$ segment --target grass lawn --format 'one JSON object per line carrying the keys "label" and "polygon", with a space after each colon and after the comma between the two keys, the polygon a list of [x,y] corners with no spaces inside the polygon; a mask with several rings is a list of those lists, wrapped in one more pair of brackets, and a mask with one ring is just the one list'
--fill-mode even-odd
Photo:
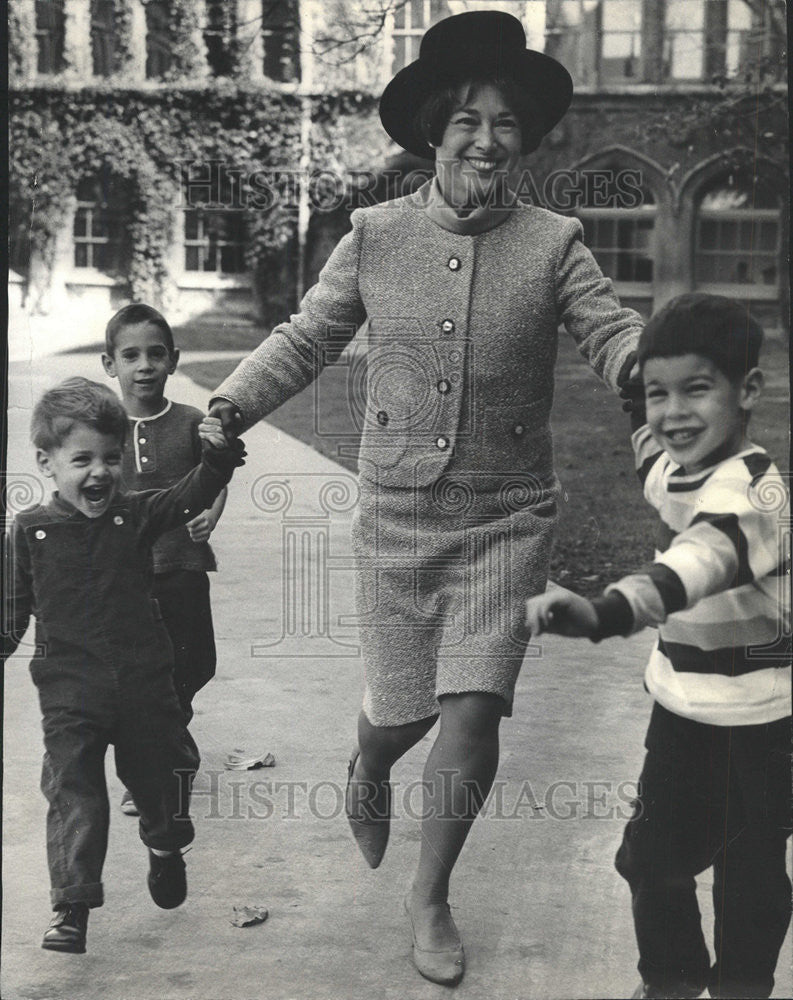
{"label": "grass lawn", "polygon": [[[656,518],[643,500],[633,468],[628,416],[621,411],[621,403],[595,376],[577,352],[570,337],[561,336],[552,419],[557,472],[565,492],[551,572],[552,579],[588,596],[599,593],[604,586],[652,557]],[[354,427],[347,403],[347,368],[327,368],[317,381],[270,416],[268,421],[353,471],[357,471]],[[766,391],[752,418],[751,439],[765,447],[782,470],[788,470],[789,438],[788,344],[783,340],[768,340],[763,352],[762,366],[766,376]],[[233,361],[183,363],[180,370],[205,388],[214,389],[235,366]],[[322,424],[331,425],[336,437],[315,426],[316,400],[321,400]],[[227,349],[245,349],[249,344],[222,345]],[[192,338],[187,332],[181,341],[193,348]]]}

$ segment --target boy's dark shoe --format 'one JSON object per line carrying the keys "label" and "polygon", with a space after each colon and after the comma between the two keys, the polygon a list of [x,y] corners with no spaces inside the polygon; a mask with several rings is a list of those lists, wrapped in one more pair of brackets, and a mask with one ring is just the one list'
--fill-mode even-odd
{"label": "boy's dark shoe", "polygon": [[183,903],[187,894],[185,864],[181,853],[177,851],[162,857],[149,850],[150,868],[147,880],[150,893],[153,900],[158,906],[164,909],[169,909],[177,907]]}
{"label": "boy's dark shoe", "polygon": [[81,954],[86,952],[86,938],[89,909],[87,903],[75,903],[73,904],[63,904],[57,908],[42,941],[42,948],[61,952]]}

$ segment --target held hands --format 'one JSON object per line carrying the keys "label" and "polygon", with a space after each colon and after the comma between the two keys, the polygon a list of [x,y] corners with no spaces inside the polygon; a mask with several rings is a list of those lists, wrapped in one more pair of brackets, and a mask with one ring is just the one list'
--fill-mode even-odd
{"label": "held hands", "polygon": [[597,614],[594,607],[590,601],[569,591],[560,588],[550,590],[543,594],[529,599],[526,603],[526,623],[533,637],[546,632],[569,637],[590,637],[595,634],[599,623]]}
{"label": "held hands", "polygon": [[238,437],[243,424],[242,414],[232,402],[222,399],[217,399],[210,407],[205,421],[210,419],[219,421],[226,440],[229,444]]}
{"label": "held hands", "polygon": [[221,419],[207,414],[198,426],[198,431],[204,453],[213,456],[212,460],[223,466],[239,467],[245,464],[244,458],[247,454],[244,447],[244,442],[236,436],[230,439],[224,434]]}

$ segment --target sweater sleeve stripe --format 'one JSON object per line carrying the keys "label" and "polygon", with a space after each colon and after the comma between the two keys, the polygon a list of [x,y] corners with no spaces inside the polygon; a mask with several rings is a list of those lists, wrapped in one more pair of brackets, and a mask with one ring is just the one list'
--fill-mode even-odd
{"label": "sweater sleeve stripe", "polygon": [[662,599],[667,616],[685,608],[687,604],[687,597],[684,585],[677,573],[662,563],[654,563],[647,569],[647,574],[655,585]]}
{"label": "sweater sleeve stripe", "polygon": [[747,538],[739,523],[738,517],[734,514],[717,514],[699,513],[692,520],[692,526],[701,523],[707,523],[718,529],[730,540],[734,547],[737,559],[737,565],[734,578],[730,586],[739,586],[751,582],[754,578],[749,561],[748,546]]}

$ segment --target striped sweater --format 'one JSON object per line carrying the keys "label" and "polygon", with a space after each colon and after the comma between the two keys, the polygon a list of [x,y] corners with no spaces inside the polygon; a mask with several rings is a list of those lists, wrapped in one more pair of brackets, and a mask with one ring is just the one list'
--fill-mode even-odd
{"label": "striped sweater", "polygon": [[[700,722],[727,726],[761,724],[787,716],[791,711],[790,577],[787,556],[790,543],[790,507],[784,481],[766,452],[754,444],[698,473],[688,475],[657,445],[646,424],[634,433],[632,440],[646,499],[661,515],[655,561],[646,569],[626,577],[606,589],[606,597],[597,602],[601,616],[622,624],[601,628],[601,633],[636,631],[646,626],[658,626],[658,638],[646,669],[645,683],[652,696],[671,712]],[[602,615],[609,605],[626,609],[621,615]]]}

